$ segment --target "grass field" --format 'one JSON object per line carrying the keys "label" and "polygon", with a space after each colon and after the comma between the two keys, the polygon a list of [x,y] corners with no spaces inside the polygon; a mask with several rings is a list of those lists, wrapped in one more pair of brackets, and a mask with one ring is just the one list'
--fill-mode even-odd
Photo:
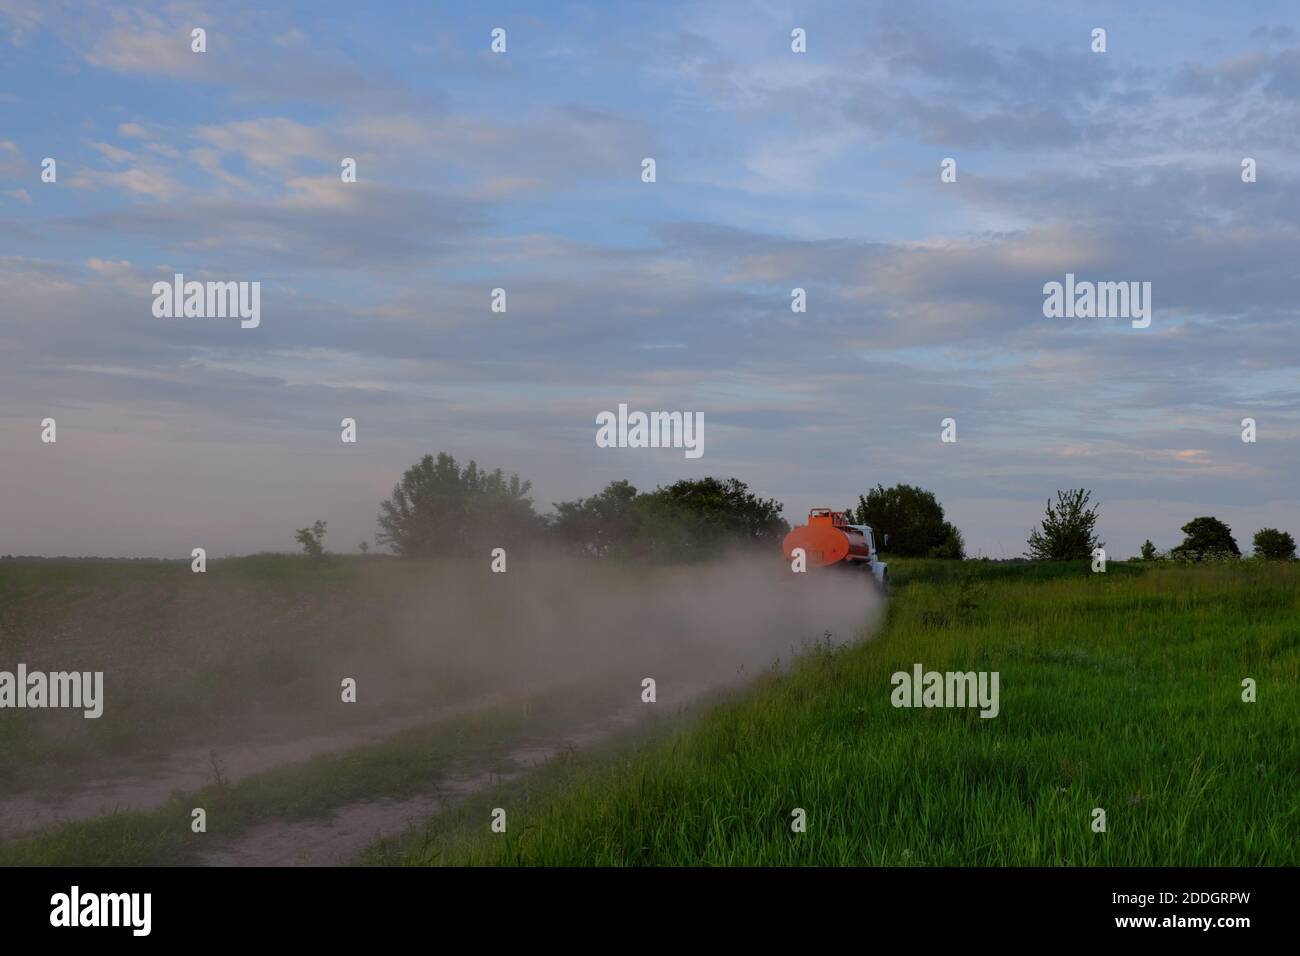
{"label": "grass field", "polygon": [[[1193,567],[1112,563],[1104,576],[1085,565],[895,561],[888,615],[866,642],[817,644],[783,672],[773,671],[683,713],[663,704],[662,720],[608,739],[477,794],[412,831],[372,844],[362,859],[369,864],[720,865],[1294,865],[1300,861],[1300,566],[1250,562]],[[196,591],[185,566],[0,566],[0,617],[6,625],[6,654],[46,663],[70,654],[119,668],[124,719],[112,737],[36,735],[31,713],[0,714],[0,780],[31,781],[31,762],[75,774],[89,755],[146,753],[159,720],[196,722],[169,742],[203,734],[205,715],[234,718],[269,694],[286,712],[316,701],[306,690],[321,679],[321,659],[369,654],[374,675],[399,664],[413,675],[433,631],[406,626],[394,609],[447,571],[345,561],[319,570],[294,559],[252,558],[229,562]],[[280,766],[233,783],[216,779],[155,809],[83,819],[0,844],[0,864],[168,864],[196,862],[207,847],[269,821],[325,820],[345,805],[423,793],[465,763],[491,769],[524,737],[573,724],[604,695],[623,696],[621,678],[501,705],[364,746]],[[928,671],[996,671],[1000,676],[1000,713],[986,720],[973,709],[893,708],[890,676],[916,664]],[[196,842],[188,826],[192,806],[208,808],[210,835]],[[608,644],[614,632],[589,611],[582,627]],[[498,806],[507,812],[507,833],[492,833],[488,822]],[[458,625],[439,629],[450,648],[467,632]],[[1257,681],[1258,701],[1242,702],[1242,680]],[[795,808],[806,813],[806,832],[790,828]],[[1092,830],[1095,808],[1106,812],[1106,832]],[[428,674],[446,676],[445,658]],[[613,601],[610,622],[626,603]]]}
{"label": "grass field", "polygon": [[[0,562],[0,669],[103,671],[107,703],[104,717],[86,721],[79,710],[0,710],[0,794],[75,781],[124,764],[146,762],[184,748],[236,748],[250,739],[338,731],[497,695],[525,699],[549,684],[569,685],[589,672],[617,671],[676,631],[668,614],[642,634],[627,624],[626,608],[638,597],[676,588],[673,568],[565,567],[546,562],[517,563],[509,575],[491,575],[487,562],[394,560],[382,557],[336,556],[320,563],[289,555],[258,555],[211,562],[206,573],[196,574],[183,562]],[[340,706],[340,681],[353,678],[360,688],[355,705]],[[652,605],[637,618],[645,621],[659,611]]]}
{"label": "grass field", "polygon": [[315,568],[298,558],[270,555],[213,562],[205,575],[192,574],[188,562],[0,562],[0,668],[12,669],[21,660],[31,669],[105,671],[112,708],[105,719],[85,721],[77,711],[6,710],[0,716],[0,793],[78,776],[92,763],[145,758],[158,751],[187,744],[215,746],[265,726],[294,725],[310,728],[342,724],[358,715],[336,708],[320,688],[337,686],[336,672],[363,674],[375,669],[366,660],[378,650],[398,661],[403,649],[392,641],[391,599],[416,589],[421,568],[399,568],[385,561],[385,574],[371,573],[373,563],[339,560]]}
{"label": "grass field", "polygon": [[[1300,566],[1248,564],[1184,568],[1113,564],[1104,576],[1079,566],[914,563],[895,565],[896,594],[883,629],[870,643],[813,651],[788,675],[771,675],[662,741],[577,759],[535,775],[511,789],[431,819],[422,831],[372,846],[367,859],[376,864],[711,865],[1296,865],[1300,852]],[[1002,712],[989,720],[968,709],[895,709],[890,702],[890,675],[918,663],[931,670],[999,671]],[[507,810],[507,833],[491,833],[488,814],[495,805]],[[1242,702],[1242,681],[1249,676],[1258,684],[1258,702]],[[791,832],[793,809],[806,810],[807,832]],[[1106,831],[1093,832],[1093,808],[1106,810]]]}

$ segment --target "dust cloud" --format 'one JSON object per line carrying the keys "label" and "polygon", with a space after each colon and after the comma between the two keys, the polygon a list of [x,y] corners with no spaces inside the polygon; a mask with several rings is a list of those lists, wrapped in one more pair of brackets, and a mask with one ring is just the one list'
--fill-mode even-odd
{"label": "dust cloud", "polygon": [[881,603],[869,573],[838,568],[794,575],[781,560],[741,552],[707,563],[662,567],[594,562],[559,556],[534,556],[508,565],[507,573],[492,573],[486,566],[444,565],[397,620],[402,656],[423,657],[435,665],[436,684],[446,694],[483,689],[508,694],[536,691],[546,686],[608,680],[679,680],[695,687],[733,684],[800,653],[814,642],[848,643],[862,637],[873,625]]}
{"label": "dust cloud", "polygon": [[[871,633],[883,604],[868,572],[836,569],[797,574],[770,553],[739,552],[713,562],[668,566],[510,552],[506,573],[492,573],[489,560],[408,561],[382,557],[342,558],[311,565],[303,558],[270,555],[214,562],[206,576],[191,575],[187,566],[80,566],[57,586],[30,588],[5,605],[4,655],[47,670],[104,671],[104,717],[85,721],[78,712],[12,711],[0,753],[0,838],[115,809],[149,809],[175,790],[192,790],[211,780],[216,765],[230,781],[320,754],[378,742],[406,729],[505,706],[531,715],[534,703],[553,712],[537,724],[529,717],[519,732],[545,735],[539,745],[589,737],[618,725],[632,709],[640,720],[786,664],[815,643],[850,643]],[[643,679],[655,679],[658,709],[641,704]],[[342,701],[341,684],[356,681],[356,703]]]}

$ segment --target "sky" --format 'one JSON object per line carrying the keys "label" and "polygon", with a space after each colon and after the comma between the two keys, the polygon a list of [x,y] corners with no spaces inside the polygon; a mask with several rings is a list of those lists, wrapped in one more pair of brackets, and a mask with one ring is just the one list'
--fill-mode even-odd
{"label": "sky", "polygon": [[[1209,513],[1229,523],[1244,551],[1262,526],[1300,533],[1300,229],[1300,26],[1293,3],[712,3],[112,3],[0,0],[0,553],[187,557],[295,549],[293,531],[323,518],[333,551],[373,542],[379,503],[419,456],[441,451],[530,479],[539,512],[625,477],[644,490],[685,477],[737,476],[799,523],[812,506],[844,507],[876,484],[912,483],[934,491],[974,555],[1016,557],[1056,489],[1088,487],[1101,506],[1100,535],[1114,558],[1180,543],[1183,523]],[[153,285],[179,272],[189,280],[261,283],[261,321],[155,316]],[[597,447],[596,416],[619,407],[703,414],[705,450]],[[1045,317],[1044,284],[1078,280],[1151,283],[1152,320]],[[357,442],[340,441],[342,419],[357,421]],[[56,419],[56,442],[41,441],[43,419]],[[206,53],[192,51],[192,29],[206,30]],[[356,160],[356,182],[343,182],[342,159]],[[506,312],[490,308],[495,288],[506,289]],[[806,290],[806,312],[792,311],[794,288]]]}

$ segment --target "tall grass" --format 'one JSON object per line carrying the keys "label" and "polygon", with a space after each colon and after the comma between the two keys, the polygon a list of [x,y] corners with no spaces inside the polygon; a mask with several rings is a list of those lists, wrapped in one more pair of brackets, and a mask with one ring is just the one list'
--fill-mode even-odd
{"label": "tall grass", "polygon": [[[685,865],[1296,865],[1300,855],[1300,567],[1256,564],[1178,569],[1112,564],[1105,575],[1088,573],[1086,564],[1003,566],[903,561],[892,567],[898,590],[881,633],[862,645],[814,650],[790,674],[768,677],[663,741],[638,750],[569,762],[429,822],[424,830],[372,848],[371,861],[414,864]],[[918,663],[928,670],[999,671],[1002,712],[983,720],[974,709],[896,709],[890,705],[890,675]],[[490,807],[507,809],[507,834],[489,832]],[[1242,702],[1242,679],[1258,683],[1258,702]],[[807,832],[791,832],[793,809],[806,810]],[[1106,810],[1106,832],[1093,832],[1093,808]]]}

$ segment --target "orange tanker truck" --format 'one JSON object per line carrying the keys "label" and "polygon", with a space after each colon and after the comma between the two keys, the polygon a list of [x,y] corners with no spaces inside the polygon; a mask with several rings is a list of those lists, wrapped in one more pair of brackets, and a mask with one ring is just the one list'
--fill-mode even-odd
{"label": "orange tanker truck", "polygon": [[869,571],[878,585],[883,588],[888,585],[888,568],[886,563],[880,561],[873,530],[870,526],[850,524],[845,513],[825,508],[814,508],[810,511],[807,524],[794,527],[783,539],[783,550],[787,561],[794,562],[798,556],[795,552],[800,549],[807,567],[852,567]]}

